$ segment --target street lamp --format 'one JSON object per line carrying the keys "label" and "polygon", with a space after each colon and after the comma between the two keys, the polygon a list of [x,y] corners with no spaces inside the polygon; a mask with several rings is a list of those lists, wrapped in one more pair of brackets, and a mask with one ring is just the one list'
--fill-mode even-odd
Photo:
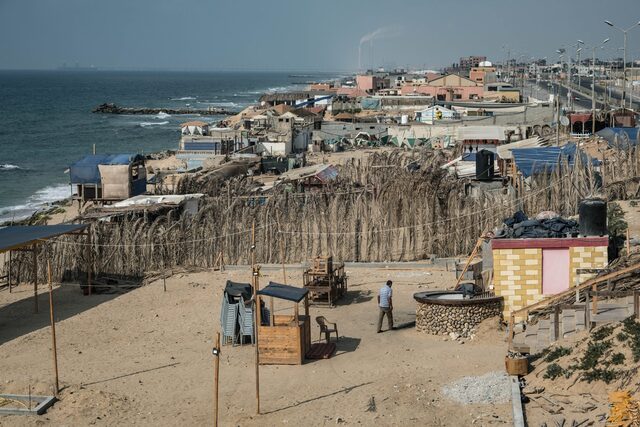
{"label": "street lamp", "polygon": [[605,24],[622,32],[624,36],[624,42],[623,65],[623,83],[622,102],[622,106],[624,110],[626,102],[626,87],[627,83],[626,74],[626,59],[627,39],[627,35],[628,31],[639,25],[640,25],[640,21],[626,29],[620,28],[614,25],[611,21],[605,20]]}
{"label": "street lamp", "polygon": [[577,72],[578,78],[578,85],[580,89],[581,83],[581,79],[580,68],[581,64],[580,57],[580,52],[582,51],[582,47],[578,47],[581,45],[584,45],[584,41],[578,39],[577,42],[576,58],[578,66],[578,74]]}
{"label": "street lamp", "polygon": [[598,45],[591,47],[592,51],[592,110],[592,135],[596,134],[595,133],[595,120],[596,122],[595,113],[596,106],[595,89],[595,63],[596,55],[595,57],[596,50],[600,48],[604,48],[604,45],[611,39],[606,38]]}

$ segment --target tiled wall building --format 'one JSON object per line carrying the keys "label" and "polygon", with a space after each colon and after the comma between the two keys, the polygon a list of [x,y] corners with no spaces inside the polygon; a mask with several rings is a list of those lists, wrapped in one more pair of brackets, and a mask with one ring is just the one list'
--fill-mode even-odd
{"label": "tiled wall building", "polygon": [[589,279],[593,274],[577,274],[578,269],[606,268],[608,237],[582,237],[578,238],[505,239],[493,239],[492,244],[494,271],[493,281],[495,294],[504,297],[504,317],[508,318],[511,312],[535,303],[547,297],[564,291]]}

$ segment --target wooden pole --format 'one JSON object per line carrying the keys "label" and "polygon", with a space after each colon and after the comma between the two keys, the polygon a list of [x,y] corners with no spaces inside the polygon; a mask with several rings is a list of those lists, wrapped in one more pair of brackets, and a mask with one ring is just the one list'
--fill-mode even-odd
{"label": "wooden pole", "polygon": [[12,290],[12,251],[9,251],[9,256],[8,254],[9,259],[8,270],[8,275],[9,291],[11,294]]}
{"label": "wooden pole", "polygon": [[38,287],[37,280],[37,246],[35,243],[32,247],[33,272],[34,278],[33,276],[34,290],[34,307],[35,313],[38,313],[38,290],[37,285]]}
{"label": "wooden pole", "polygon": [[627,255],[630,255],[631,252],[630,243],[629,229],[627,226],[626,235],[626,245]]}
{"label": "wooden pole", "polygon": [[508,330],[508,349],[510,350],[512,349],[514,330],[515,316],[513,312],[512,312],[510,316]]}
{"label": "wooden pole", "polygon": [[282,262],[283,282],[283,284],[287,285],[287,279],[286,275],[285,262],[284,242],[284,240],[281,240],[280,243],[281,254]]}
{"label": "wooden pole", "polygon": [[214,426],[216,427],[218,426],[219,402],[219,354],[221,346],[220,343],[220,332],[217,332],[216,342],[216,346],[214,354],[215,358],[214,367],[214,409],[215,407],[214,416]]}
{"label": "wooden pole", "polygon": [[87,230],[87,236],[89,255],[88,273],[87,278],[88,294],[91,295],[92,293],[92,272],[93,258],[92,243],[90,226]]}
{"label": "wooden pole", "polygon": [[259,328],[261,324],[261,309],[260,298],[258,294],[259,286],[259,268],[255,264],[255,219],[252,223],[251,242],[252,279],[253,285],[253,292],[255,308],[254,318],[255,326],[254,330],[255,338],[255,356],[256,404],[256,414],[260,415],[260,388],[259,381],[260,377],[259,372]]}
{"label": "wooden pole", "polygon": [[54,396],[58,397],[59,389],[59,377],[57,357],[57,348],[56,335],[55,324],[54,309],[52,291],[52,278],[50,260],[47,260],[48,290],[49,288],[49,300],[50,316],[52,339],[53,364],[55,375],[55,381]]}
{"label": "wooden pole", "polygon": [[473,258],[474,258],[482,243],[483,242],[485,233],[483,232],[477,241],[475,246],[465,265],[463,270],[458,279],[456,285],[454,289],[458,289],[458,287],[463,279],[466,272]]}

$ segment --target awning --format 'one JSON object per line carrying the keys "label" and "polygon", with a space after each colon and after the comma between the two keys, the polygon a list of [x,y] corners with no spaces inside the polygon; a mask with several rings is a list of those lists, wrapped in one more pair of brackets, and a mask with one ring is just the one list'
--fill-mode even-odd
{"label": "awning", "polygon": [[269,282],[269,285],[257,292],[260,295],[269,296],[294,302],[298,303],[308,294],[308,290],[304,288],[299,288],[291,286],[276,283],[272,282]]}
{"label": "awning", "polygon": [[58,224],[56,225],[30,226],[10,226],[0,229],[0,253],[23,247],[28,246],[41,240],[48,239],[62,235],[76,232],[87,228],[89,224]]}

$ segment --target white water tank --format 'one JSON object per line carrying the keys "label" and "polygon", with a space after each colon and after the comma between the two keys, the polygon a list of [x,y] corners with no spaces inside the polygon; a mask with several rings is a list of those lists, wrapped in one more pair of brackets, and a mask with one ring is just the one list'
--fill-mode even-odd
{"label": "white water tank", "polygon": [[408,124],[408,115],[401,115],[401,124],[404,125]]}

